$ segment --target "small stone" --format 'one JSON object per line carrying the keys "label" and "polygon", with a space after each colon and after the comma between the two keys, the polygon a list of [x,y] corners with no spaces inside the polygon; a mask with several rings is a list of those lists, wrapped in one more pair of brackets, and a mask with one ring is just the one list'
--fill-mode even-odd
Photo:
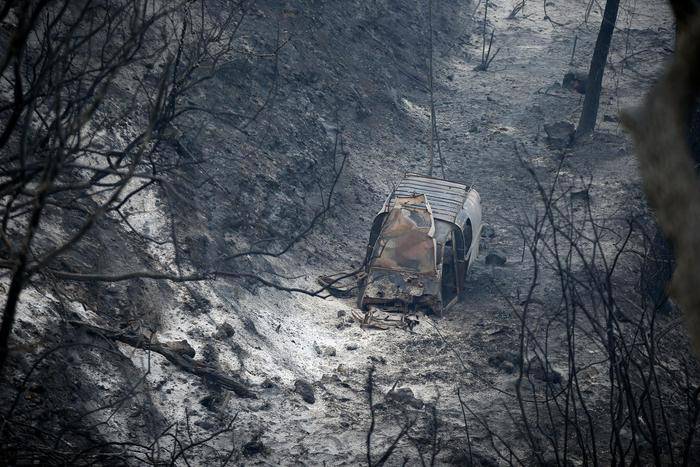
{"label": "small stone", "polygon": [[212,423],[206,420],[198,420],[194,422],[194,425],[199,427],[205,430],[213,431],[214,427],[216,426]]}
{"label": "small stone", "polygon": [[249,457],[260,454],[264,452],[265,448],[264,444],[258,439],[254,439],[244,444],[242,448],[242,452],[244,456]]}
{"label": "small stone", "polygon": [[488,360],[488,364],[493,367],[507,373],[512,373],[519,364],[519,358],[517,354],[513,352],[509,351],[503,351],[491,356]]}
{"label": "small stone", "polygon": [[268,378],[267,378],[261,383],[261,387],[265,389],[271,389],[276,387],[276,383]]}
{"label": "small stone", "polygon": [[575,128],[571,122],[562,121],[551,124],[544,124],[544,130],[547,136],[547,141],[550,146],[555,149],[564,149],[569,147],[573,143]]}
{"label": "small stone", "polygon": [[336,350],[334,347],[325,345],[320,345],[314,342],[313,346],[315,351],[319,356],[328,357],[336,356]]}
{"label": "small stone", "polygon": [[485,264],[487,265],[502,266],[506,264],[506,258],[505,254],[499,251],[493,251],[488,253],[485,259]]}
{"label": "small stone", "polygon": [[193,349],[187,340],[180,340],[176,341],[165,342],[160,345],[174,352],[194,358],[195,354],[196,354],[194,348]]}
{"label": "small stone", "polygon": [[358,349],[358,345],[353,343],[352,344],[348,344],[345,346],[346,350],[353,351]]}
{"label": "small stone", "polygon": [[496,236],[496,235],[495,231],[493,227],[487,224],[482,227],[481,233],[481,237],[484,238],[492,238]]}
{"label": "small stone", "polygon": [[403,405],[407,405],[413,408],[418,409],[422,409],[424,405],[423,401],[415,397],[411,389],[409,388],[398,388],[387,393],[386,398],[387,400],[396,402]]}
{"label": "small stone", "polygon": [[382,364],[386,364],[386,359],[382,356],[376,357],[378,356],[370,356],[369,359],[374,363]]}
{"label": "small stone", "polygon": [[590,195],[588,189],[583,189],[585,190],[576,191],[572,191],[570,195],[572,200],[578,200],[583,201],[585,202],[590,200]]}
{"label": "small stone", "polygon": [[199,401],[202,406],[209,410],[214,410],[218,402],[219,397],[212,395],[208,395],[210,396],[206,396]]}
{"label": "small stone", "polygon": [[235,330],[231,324],[227,322],[222,323],[224,324],[219,325],[215,334],[215,338],[222,339],[231,337],[235,335]]}
{"label": "small stone", "polygon": [[301,379],[297,379],[294,384],[295,392],[299,394],[305,402],[311,404],[315,404],[315,396],[313,388],[311,384],[305,380]]}
{"label": "small stone", "polygon": [[557,371],[549,367],[549,369],[545,369],[543,363],[536,359],[530,361],[527,369],[527,373],[531,376],[545,382],[555,384],[560,384],[562,380],[561,374]]}
{"label": "small stone", "polygon": [[615,115],[610,115],[606,114],[605,116],[604,114],[603,120],[606,122],[618,122],[619,120],[617,116]]}
{"label": "small stone", "polygon": [[342,317],[346,316],[346,311],[344,310],[338,310],[337,313],[337,317],[340,318],[344,318]]}

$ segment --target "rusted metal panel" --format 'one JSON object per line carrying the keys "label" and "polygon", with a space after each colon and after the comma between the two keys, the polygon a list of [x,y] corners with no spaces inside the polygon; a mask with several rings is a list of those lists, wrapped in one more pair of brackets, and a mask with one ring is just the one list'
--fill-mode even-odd
{"label": "rusted metal panel", "polygon": [[410,197],[399,197],[395,198],[394,208],[390,211],[383,225],[375,247],[371,267],[422,273],[435,273],[436,247],[434,236],[435,226],[430,206],[424,194]]}
{"label": "rusted metal panel", "polygon": [[440,273],[436,265],[436,244],[434,236],[436,231],[431,205],[424,194],[406,197],[394,196],[393,207],[388,213],[376,242],[370,264],[364,300],[364,304],[394,303],[392,304],[415,305],[427,301],[426,306],[431,306],[439,302],[440,288]]}

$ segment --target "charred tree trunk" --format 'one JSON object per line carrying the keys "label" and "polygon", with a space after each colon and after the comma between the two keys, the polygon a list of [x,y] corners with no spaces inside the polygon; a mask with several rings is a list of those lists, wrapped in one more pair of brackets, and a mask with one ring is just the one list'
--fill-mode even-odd
{"label": "charred tree trunk", "polygon": [[619,8],[619,0],[607,0],[600,29],[598,34],[590,67],[586,88],[586,92],[582,111],[576,132],[577,137],[590,133],[594,130],[596,121],[602,85],[602,81]]}

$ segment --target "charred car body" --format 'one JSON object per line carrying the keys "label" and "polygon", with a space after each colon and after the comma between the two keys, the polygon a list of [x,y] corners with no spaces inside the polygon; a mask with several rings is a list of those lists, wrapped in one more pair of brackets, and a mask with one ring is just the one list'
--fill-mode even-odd
{"label": "charred car body", "polygon": [[466,275],[478,253],[481,227],[481,212],[480,197],[477,191],[459,183],[408,173],[388,197],[374,220],[365,257],[365,273],[360,282],[359,307],[365,311],[372,304],[399,311],[422,310],[440,312],[455,303],[463,290]]}

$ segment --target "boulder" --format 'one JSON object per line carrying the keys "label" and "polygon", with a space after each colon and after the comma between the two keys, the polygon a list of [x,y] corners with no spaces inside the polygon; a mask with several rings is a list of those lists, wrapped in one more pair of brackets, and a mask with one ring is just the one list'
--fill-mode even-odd
{"label": "boulder", "polygon": [[487,254],[485,260],[485,264],[488,265],[501,266],[505,265],[507,260],[505,254],[500,251],[492,251]]}
{"label": "boulder", "polygon": [[564,121],[544,125],[544,130],[547,136],[547,142],[549,146],[555,149],[564,149],[570,147],[573,142],[575,131],[575,127],[571,122]]}
{"label": "boulder", "polygon": [[301,379],[297,379],[294,384],[294,388],[295,392],[301,396],[304,401],[310,404],[315,404],[315,397],[314,390],[312,386],[308,381]]}
{"label": "boulder", "polygon": [[415,397],[414,394],[410,388],[405,388],[405,387],[389,391],[386,396],[386,401],[392,401],[398,403],[402,405],[409,406],[416,409],[422,409],[424,405],[423,401]]}
{"label": "boulder", "polygon": [[265,452],[265,447],[263,443],[258,439],[254,439],[242,445],[242,452],[244,456],[249,457],[263,453]]}
{"label": "boulder", "polygon": [[488,360],[488,364],[492,367],[507,373],[513,373],[519,364],[519,359],[518,355],[514,352],[508,351],[503,351],[491,356],[490,356]]}
{"label": "boulder", "polygon": [[530,361],[526,369],[529,376],[540,380],[544,382],[555,384],[561,384],[562,380],[562,376],[559,372],[555,370],[549,364],[549,368],[545,369],[543,362],[536,358],[530,359]]}
{"label": "boulder", "polygon": [[318,344],[314,342],[313,346],[315,351],[319,356],[328,357],[336,356],[336,350],[333,346],[321,345]]}
{"label": "boulder", "polygon": [[215,334],[215,338],[222,339],[231,337],[235,335],[235,330],[231,324],[227,322],[225,322],[218,326]]}

